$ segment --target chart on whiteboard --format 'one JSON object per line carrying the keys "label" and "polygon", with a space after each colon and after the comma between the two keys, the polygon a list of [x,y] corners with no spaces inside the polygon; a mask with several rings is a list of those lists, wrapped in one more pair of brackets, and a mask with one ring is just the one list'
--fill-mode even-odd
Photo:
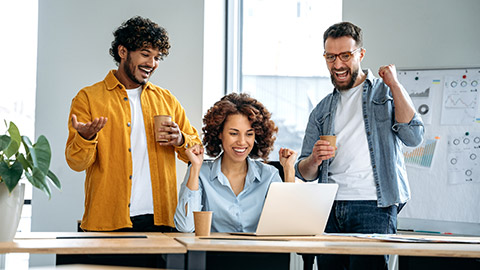
{"label": "chart on whiteboard", "polygon": [[441,122],[442,125],[470,125],[475,123],[477,112],[479,91],[478,90],[480,78],[468,78],[445,77],[444,83],[443,100],[443,104]]}
{"label": "chart on whiteboard", "polygon": [[404,156],[405,164],[411,166],[415,166],[421,168],[430,168],[434,157],[435,150],[437,143],[437,141],[441,138],[437,137],[432,138],[425,138],[422,144],[415,148],[408,147],[404,147],[403,152]]}
{"label": "chart on whiteboard", "polygon": [[467,133],[457,136],[449,136],[448,143],[448,153],[447,157],[448,175],[448,182],[451,184],[455,184],[476,182],[480,182],[480,133]]}

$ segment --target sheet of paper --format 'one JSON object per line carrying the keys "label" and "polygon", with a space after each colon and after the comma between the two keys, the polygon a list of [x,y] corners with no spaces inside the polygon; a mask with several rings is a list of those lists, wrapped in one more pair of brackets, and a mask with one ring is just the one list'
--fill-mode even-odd
{"label": "sheet of paper", "polygon": [[467,132],[467,133],[455,136],[450,135],[448,141],[448,154],[447,158],[448,174],[448,181],[450,184],[473,183],[480,183],[480,133],[471,133]]}
{"label": "sheet of paper", "polygon": [[446,76],[444,82],[441,124],[444,125],[470,125],[476,122],[477,115],[478,97],[479,95],[478,86],[480,78],[475,78],[451,77]]}
{"label": "sheet of paper", "polygon": [[476,237],[467,237],[445,236],[414,236],[410,235],[376,234],[366,234],[362,235],[358,233],[355,237],[385,241],[401,242],[416,243],[449,243],[472,244],[480,244],[480,238]]}
{"label": "sheet of paper", "polygon": [[440,137],[435,137],[433,138],[425,138],[423,143],[419,146],[415,148],[408,147],[404,147],[403,152],[404,156],[405,164],[409,166],[414,166],[420,168],[431,168],[433,160],[437,143]]}
{"label": "sheet of paper", "polygon": [[428,76],[422,76],[418,76],[410,77],[402,77],[401,82],[410,96],[417,112],[419,113],[423,120],[424,124],[431,124],[433,104],[433,96],[435,92],[440,92],[441,90],[442,82],[440,78]]}

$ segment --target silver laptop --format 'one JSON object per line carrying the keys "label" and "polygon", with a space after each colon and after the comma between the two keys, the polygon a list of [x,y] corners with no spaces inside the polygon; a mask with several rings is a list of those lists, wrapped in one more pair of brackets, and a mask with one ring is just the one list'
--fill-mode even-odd
{"label": "silver laptop", "polygon": [[338,184],[323,184],[281,183],[275,182],[270,185],[256,231],[255,233],[231,233],[233,234],[267,236],[285,236],[290,235],[294,236],[323,234],[333,203],[338,188]]}

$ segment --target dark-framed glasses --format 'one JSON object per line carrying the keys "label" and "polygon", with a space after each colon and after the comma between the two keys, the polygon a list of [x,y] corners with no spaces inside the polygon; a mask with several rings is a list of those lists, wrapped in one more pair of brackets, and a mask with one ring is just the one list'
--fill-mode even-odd
{"label": "dark-framed glasses", "polygon": [[326,61],[330,63],[334,62],[338,56],[341,61],[346,62],[350,60],[353,55],[353,54],[362,49],[361,47],[358,48],[352,51],[343,52],[338,54],[326,53],[326,51],[323,55]]}

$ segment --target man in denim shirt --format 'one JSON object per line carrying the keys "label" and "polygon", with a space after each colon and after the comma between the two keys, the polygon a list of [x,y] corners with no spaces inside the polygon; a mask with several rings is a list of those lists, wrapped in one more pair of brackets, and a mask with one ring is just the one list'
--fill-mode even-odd
{"label": "man in denim shirt", "polygon": [[[402,85],[397,81],[395,65],[381,66],[378,72],[381,79],[375,78],[370,70],[362,70],[360,64],[366,52],[362,45],[362,29],[350,23],[344,22],[333,25],[324,32],[325,58],[335,89],[317,105],[310,115],[299,160],[296,165],[296,176],[307,181],[317,181],[321,183],[338,183],[339,189],[325,231],[329,233],[380,233],[385,234],[396,233],[397,212],[411,198],[401,147],[402,143],[408,146],[417,146],[422,142],[424,131],[422,120],[416,113],[410,98]],[[318,255],[317,260],[320,269],[387,269],[388,256]],[[336,135],[337,139],[336,147],[323,140],[318,139],[320,135]]]}

